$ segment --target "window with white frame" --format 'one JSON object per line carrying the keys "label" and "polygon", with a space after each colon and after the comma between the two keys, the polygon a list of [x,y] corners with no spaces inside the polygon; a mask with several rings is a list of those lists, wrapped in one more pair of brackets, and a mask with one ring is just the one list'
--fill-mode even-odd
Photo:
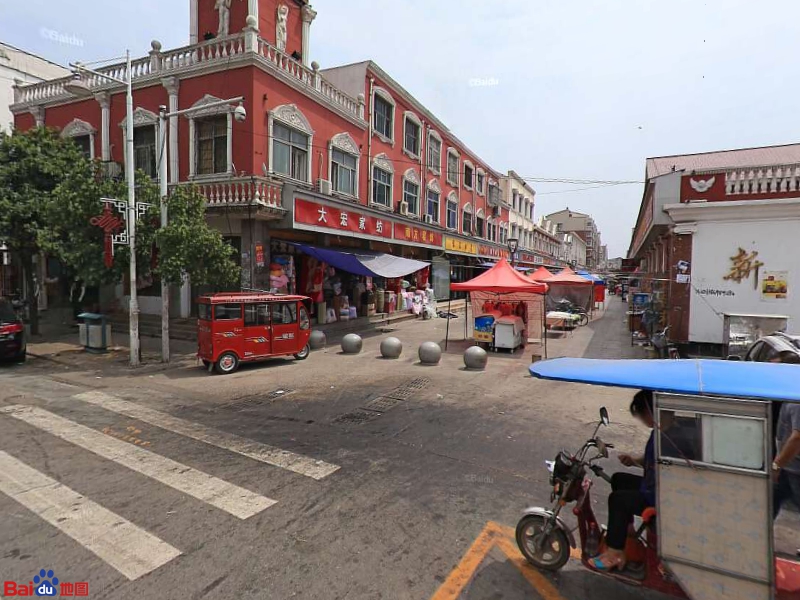
{"label": "window with white frame", "polygon": [[227,153],[228,135],[228,123],[225,115],[195,119],[196,143],[195,157],[196,161],[195,173],[199,175],[226,173],[228,169]]}
{"label": "window with white frame", "polygon": [[310,153],[312,145],[313,133],[309,122],[295,104],[278,106],[269,113],[269,125],[271,148],[269,159],[271,172],[303,182],[311,183],[311,166]]}
{"label": "window with white frame", "polygon": [[459,163],[460,159],[459,153],[453,148],[448,149],[446,182],[454,187],[458,187],[459,183],[460,167]]}
{"label": "window with white frame", "polygon": [[434,178],[428,185],[426,199],[426,213],[434,222],[438,223],[440,219],[440,207],[441,189],[437,181]]}
{"label": "window with white frame", "polygon": [[349,133],[343,132],[332,137],[329,144],[330,154],[330,172],[331,184],[333,192],[353,197],[358,197],[359,159],[360,153],[358,145]]}
{"label": "window with white frame", "polygon": [[476,175],[476,189],[479,195],[485,194],[485,172],[479,168]]}
{"label": "window with white frame", "polygon": [[447,204],[446,227],[455,231],[458,227],[458,212],[459,204],[458,199],[452,192],[448,198]]}
{"label": "window with white frame", "polygon": [[462,232],[466,235],[473,235],[473,217],[471,205],[467,204],[463,209],[462,220]]}
{"label": "window with white frame", "polygon": [[441,173],[441,157],[442,141],[440,136],[434,131],[429,131],[427,147],[427,165],[428,169],[437,175]]}
{"label": "window with white frame", "polygon": [[384,153],[375,157],[373,161],[372,174],[372,202],[383,207],[392,208],[393,175],[394,171],[392,163]]}
{"label": "window with white frame", "polygon": [[95,158],[94,144],[96,132],[95,128],[85,121],[79,119],[75,119],[62,129],[61,137],[70,138],[80,149],[86,158],[91,159]]}
{"label": "window with white frame", "polygon": [[486,221],[484,215],[483,210],[479,209],[476,214],[476,218],[475,222],[476,226],[476,235],[482,238],[486,236],[485,225]]}
{"label": "window with white frame", "polygon": [[390,142],[394,142],[394,116],[395,104],[389,93],[380,89],[376,89],[373,98],[373,125],[375,132]]}
{"label": "window with white frame", "polygon": [[404,151],[413,157],[417,158],[420,154],[422,125],[418,118],[412,112],[406,112],[404,122]]}
{"label": "window with white frame", "polygon": [[331,155],[331,169],[332,185],[333,191],[352,196],[356,196],[356,179],[357,157],[333,147]]}
{"label": "window with white frame", "polygon": [[464,161],[464,176],[463,181],[464,187],[471,190],[474,184],[473,180],[474,174],[474,169],[473,165],[468,161]]}
{"label": "window with white frame", "polygon": [[403,200],[407,205],[409,215],[417,218],[420,214],[420,189],[421,187],[419,174],[416,169],[410,168],[403,174]]}
{"label": "window with white frame", "polygon": [[156,144],[156,126],[142,126],[140,127],[135,127],[133,139],[134,147],[134,165],[136,170],[141,170],[149,177],[155,179],[158,175],[157,171]]}

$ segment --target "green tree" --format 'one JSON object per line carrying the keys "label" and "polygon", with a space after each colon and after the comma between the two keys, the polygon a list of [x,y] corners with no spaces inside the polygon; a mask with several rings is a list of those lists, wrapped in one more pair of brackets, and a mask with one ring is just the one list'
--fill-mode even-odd
{"label": "green tree", "polygon": [[0,132],[0,238],[20,260],[23,276],[28,292],[32,333],[39,334],[38,304],[33,294],[35,288],[34,259],[41,250],[40,239],[46,223],[46,210],[56,188],[70,173],[92,168],[76,145],[69,140],[62,139],[54,130],[35,128],[22,133],[16,132],[12,135]]}
{"label": "green tree", "polygon": [[195,186],[182,186],[175,189],[167,198],[168,215],[168,226],[155,232],[155,238],[158,254],[156,273],[170,284],[180,284],[185,273],[195,284],[222,287],[238,287],[241,268],[233,261],[234,249],[224,241],[220,233],[209,227],[205,219],[205,210],[206,200]]}

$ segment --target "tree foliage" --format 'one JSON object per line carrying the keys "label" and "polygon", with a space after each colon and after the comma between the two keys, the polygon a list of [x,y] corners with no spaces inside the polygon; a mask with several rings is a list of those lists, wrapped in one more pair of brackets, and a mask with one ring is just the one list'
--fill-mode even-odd
{"label": "tree foliage", "polygon": [[[102,163],[89,161],[71,140],[62,138],[56,130],[35,128],[14,135],[0,134],[0,239],[13,251],[20,253],[32,278],[32,257],[42,251],[61,260],[69,277],[79,284],[93,286],[119,282],[129,269],[129,247],[116,245],[113,267],[107,268],[104,263],[104,231],[90,222],[92,218],[101,214],[103,209],[101,198],[127,199],[127,182],[107,177]],[[205,221],[205,199],[195,187],[180,186],[168,197],[169,225],[159,230],[160,197],[157,184],[142,173],[137,173],[136,200],[152,205],[137,222],[136,240],[138,280],[147,279],[151,273],[161,276],[169,283],[179,285],[188,274],[194,284],[227,287],[235,286],[241,271],[233,260],[234,250]]]}

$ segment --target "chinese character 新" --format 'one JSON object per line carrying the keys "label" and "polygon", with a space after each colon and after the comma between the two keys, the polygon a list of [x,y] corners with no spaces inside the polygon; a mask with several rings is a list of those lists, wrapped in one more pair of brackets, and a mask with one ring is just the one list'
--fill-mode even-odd
{"label": "chinese character \u65b0", "polygon": [[382,234],[383,232],[383,222],[380,220],[379,219],[376,223],[376,230],[378,234]]}
{"label": "chinese character \u65b0", "polygon": [[348,213],[344,212],[340,212],[340,226],[345,227],[349,226],[348,225]]}
{"label": "chinese character \u65b0", "polygon": [[763,262],[756,260],[758,253],[756,250],[748,254],[744,249],[740,247],[737,254],[730,258],[732,264],[728,273],[723,279],[727,281],[731,280],[737,283],[741,283],[743,279],[748,279],[752,271],[756,271],[756,279],[758,279],[758,271],[761,266],[765,266]]}
{"label": "chinese character \u65b0", "polygon": [[359,230],[363,230],[362,231],[366,229],[366,218],[362,216],[359,219]]}
{"label": "chinese character \u65b0", "polygon": [[318,222],[327,223],[327,215],[326,211],[324,207],[320,207],[318,211],[319,215]]}

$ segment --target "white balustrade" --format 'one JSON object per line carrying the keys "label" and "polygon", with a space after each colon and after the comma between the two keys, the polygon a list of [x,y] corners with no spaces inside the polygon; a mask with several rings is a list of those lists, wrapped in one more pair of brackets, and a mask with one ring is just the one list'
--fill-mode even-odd
{"label": "white balustrade", "polygon": [[725,172],[726,182],[726,195],[731,196],[766,194],[795,193],[800,191],[800,165],[780,165],[774,166],[729,170]]}
{"label": "white balustrade", "polygon": [[195,182],[196,187],[206,199],[209,207],[218,206],[234,206],[232,205],[277,208],[282,208],[282,186],[280,182],[260,177],[238,177],[207,181],[199,181]]}

